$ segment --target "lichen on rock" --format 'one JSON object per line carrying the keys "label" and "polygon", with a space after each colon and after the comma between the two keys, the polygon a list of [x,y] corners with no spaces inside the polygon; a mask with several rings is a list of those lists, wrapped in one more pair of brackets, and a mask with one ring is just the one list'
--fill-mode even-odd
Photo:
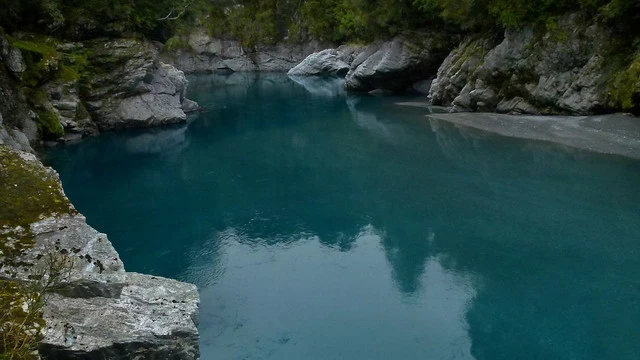
{"label": "lichen on rock", "polygon": [[[118,254],[106,236],[87,225],[85,218],[76,211],[64,194],[57,174],[53,169],[43,166],[33,154],[16,151],[0,144],[0,256],[0,306],[16,319],[3,322],[9,324],[18,323],[29,307],[18,290],[23,285],[51,277],[51,272],[41,272],[47,269],[47,259],[56,258],[64,259],[65,277],[55,288],[45,287],[32,293],[48,292],[47,299],[29,320],[37,325],[34,339],[41,340],[40,354],[49,359],[124,358],[153,359],[161,358],[184,359],[199,359],[197,323],[198,319],[198,292],[194,285],[157,277],[126,272]],[[7,327],[0,329],[0,335],[5,335]]]}

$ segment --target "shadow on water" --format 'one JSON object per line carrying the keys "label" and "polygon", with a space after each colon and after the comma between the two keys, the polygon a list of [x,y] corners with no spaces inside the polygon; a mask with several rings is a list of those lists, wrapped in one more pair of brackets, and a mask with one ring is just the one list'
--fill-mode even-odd
{"label": "shadow on water", "polygon": [[638,324],[640,320],[640,163],[623,159],[573,151],[546,144],[503,139],[424,118],[425,109],[400,107],[393,104],[413,98],[345,95],[339,80],[291,79],[279,74],[238,74],[190,77],[190,95],[207,110],[189,119],[189,124],[153,130],[110,134],[46,153],[46,161],[59,171],[71,199],[95,228],[108,233],[129,269],[193,281],[201,288],[202,358],[296,358],[631,359],[640,352]]}

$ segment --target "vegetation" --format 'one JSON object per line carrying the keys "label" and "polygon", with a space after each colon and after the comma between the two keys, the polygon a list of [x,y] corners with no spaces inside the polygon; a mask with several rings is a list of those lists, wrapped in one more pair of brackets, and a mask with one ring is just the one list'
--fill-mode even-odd
{"label": "vegetation", "polygon": [[581,11],[596,20],[610,23],[623,35],[635,38],[640,31],[636,25],[640,18],[640,0],[543,0],[539,1],[519,0],[116,0],[112,1],[94,0],[0,0],[0,25],[10,32],[17,31],[46,29],[49,34],[74,39],[85,39],[94,37],[138,34],[164,42],[192,25],[206,26],[213,35],[235,37],[248,46],[284,40],[302,41],[310,38],[333,41],[369,40],[435,24],[439,26],[446,25],[465,30],[488,30],[534,23],[552,26],[559,15],[571,11]]}
{"label": "vegetation", "polygon": [[[27,265],[19,259],[26,249],[33,247],[33,235],[29,229],[29,224],[55,214],[72,214],[76,212],[64,195],[54,172],[45,168],[34,161],[27,160],[16,153],[0,145],[0,220],[0,263],[4,272],[3,277],[16,278],[15,267]],[[65,281],[72,266],[70,259],[63,255],[50,254],[41,258],[39,262],[30,269],[30,282],[0,280],[0,359],[34,359],[34,353],[41,338],[41,330],[44,325],[42,317],[42,309],[46,301],[47,292],[54,290]]]}

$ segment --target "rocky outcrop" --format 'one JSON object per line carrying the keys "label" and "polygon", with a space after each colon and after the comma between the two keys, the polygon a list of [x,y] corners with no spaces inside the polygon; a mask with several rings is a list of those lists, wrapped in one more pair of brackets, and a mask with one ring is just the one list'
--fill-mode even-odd
{"label": "rocky outcrop", "polygon": [[88,58],[95,71],[95,75],[88,78],[83,90],[83,97],[86,101],[86,106],[94,121],[100,130],[136,127],[146,127],[171,123],[184,122],[186,118],[185,109],[192,112],[197,105],[184,97],[188,83],[183,72],[170,65],[159,62],[158,52],[151,43],[128,39],[105,41],[95,41],[88,44],[93,54]]}
{"label": "rocky outcrop", "polygon": [[[159,62],[158,49],[150,42],[131,39],[94,40],[82,43],[64,43],[52,38],[43,39],[25,34],[18,34],[19,40],[0,35],[0,87],[3,97],[0,101],[0,111],[4,116],[4,130],[0,132],[0,139],[15,148],[17,144],[23,144],[24,137],[14,131],[22,132],[32,144],[42,139],[48,142],[69,142],[103,131],[121,128],[146,127],[186,121],[186,112],[198,110],[198,104],[185,97],[188,82],[183,72],[170,65]],[[22,150],[30,151],[29,147],[21,146]]]}
{"label": "rocky outcrop", "polygon": [[288,75],[293,76],[339,76],[344,77],[348,72],[351,64],[355,58],[364,48],[356,46],[343,45],[336,49],[327,49],[311,54],[295,67],[288,71]]}
{"label": "rocky outcrop", "polygon": [[179,39],[181,45],[174,48],[164,50],[161,56],[162,61],[173,65],[188,73],[199,73],[221,71],[232,71],[237,72],[250,71],[273,72],[286,72],[306,58],[309,54],[327,48],[319,43],[314,41],[306,44],[295,44],[281,43],[274,45],[261,45],[253,49],[245,49],[239,41],[233,40],[226,40],[211,38],[204,29],[197,29]]}
{"label": "rocky outcrop", "polygon": [[397,36],[390,41],[374,43],[355,58],[346,77],[346,86],[348,90],[359,91],[371,91],[377,89],[394,92],[404,91],[416,82],[435,77],[437,69],[455,44],[457,37],[439,33],[417,33]]}
{"label": "rocky outcrop", "polygon": [[431,88],[429,98],[434,105],[453,105],[453,111],[483,111],[507,113],[544,114],[587,114],[596,113],[608,108],[609,86],[611,80],[607,52],[611,44],[612,35],[609,30],[597,24],[584,22],[578,15],[568,15],[559,19],[556,29],[541,32],[529,27],[506,30],[503,39],[497,41],[491,37],[467,38],[445,60],[438,71],[438,75]]}
{"label": "rocky outcrop", "polygon": [[57,278],[55,286],[41,289],[52,292],[44,303],[44,319],[47,325],[39,330],[43,335],[39,354],[48,359],[198,359],[199,355],[197,326],[199,297],[196,286],[172,280],[146,275],[125,272],[123,263],[106,236],[87,225],[84,217],[77,213],[64,194],[55,171],[42,165],[33,154],[13,151],[0,145],[0,188],[4,191],[0,203],[0,282],[27,283]]}

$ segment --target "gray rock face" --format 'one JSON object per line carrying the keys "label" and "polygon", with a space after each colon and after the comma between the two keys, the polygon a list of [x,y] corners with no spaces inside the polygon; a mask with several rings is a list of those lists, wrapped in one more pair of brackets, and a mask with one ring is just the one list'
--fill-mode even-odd
{"label": "gray rock face", "polygon": [[[91,45],[94,53],[90,60],[97,69],[96,76],[89,79],[86,93],[82,96],[87,100],[87,107],[99,129],[106,130],[135,127],[145,127],[186,121],[186,116],[183,106],[188,83],[183,72],[170,65],[158,62],[158,52],[150,43],[124,39],[105,42],[98,42]],[[197,104],[189,100],[186,104],[186,109],[190,111],[197,109]]]}
{"label": "gray rock face", "polygon": [[453,46],[455,38],[446,36],[442,34],[431,33],[427,34],[416,34],[397,36],[391,41],[372,44],[355,58],[346,77],[346,86],[348,90],[361,91],[369,91],[378,89],[395,92],[404,91],[414,83],[431,78],[435,75],[436,70]]}
{"label": "gray rock face", "polygon": [[609,31],[594,24],[587,24],[575,15],[566,15],[559,20],[557,29],[542,34],[529,27],[516,30],[507,30],[502,41],[498,43],[491,38],[468,38],[450,54],[441,66],[429,94],[429,98],[434,105],[453,105],[453,110],[494,111],[507,113],[552,114],[564,113],[579,114],[591,114],[607,106],[607,74],[604,54],[611,37]]}
{"label": "gray rock face", "polygon": [[[198,311],[199,297],[197,288],[193,285],[153,276],[125,272],[122,261],[105,234],[100,233],[87,224],[84,217],[70,207],[67,214],[53,213],[30,224],[29,230],[18,226],[0,229],[5,234],[11,234],[3,245],[15,248],[20,241],[20,236],[33,236],[33,242],[15,254],[0,253],[0,279],[30,281],[34,276],[46,278],[55,273],[61,274],[61,282],[52,289],[55,293],[47,294],[43,317],[46,323],[39,351],[46,359],[199,359],[198,330]],[[9,151],[18,159],[31,166],[29,171],[36,179],[53,178],[57,183],[56,189],[48,190],[39,195],[45,197],[56,194],[58,202],[65,198],[55,170],[43,166],[33,154]],[[24,194],[26,202],[33,194]]]}
{"label": "gray rock face", "polygon": [[118,298],[97,297],[85,298],[68,298],[55,294],[49,299],[44,315],[47,325],[46,335],[41,344],[40,352],[48,359],[199,359],[197,324],[199,295],[195,286],[168,279],[133,273],[126,273],[126,280]]}
{"label": "gray rock face", "polygon": [[165,50],[161,56],[162,61],[174,65],[187,73],[225,71],[241,72],[246,71],[279,72],[286,72],[306,58],[309,54],[327,48],[316,42],[301,45],[281,43],[271,46],[263,46],[250,50],[244,48],[239,41],[231,40],[223,40],[210,37],[204,29],[196,29],[182,40],[189,45],[185,48],[173,50]]}
{"label": "gray rock face", "polygon": [[3,122],[2,114],[0,112],[0,145],[4,145],[14,150],[29,152],[34,152],[30,145],[29,140],[26,135],[19,130],[15,129],[6,129]]}
{"label": "gray rock face", "polygon": [[291,76],[311,76],[316,75],[321,76],[326,75],[345,76],[349,69],[350,65],[341,59],[340,52],[335,49],[327,49],[311,54],[299,64],[286,73]]}
{"label": "gray rock face", "polygon": [[23,74],[26,69],[26,65],[22,56],[21,52],[17,49],[12,47],[4,36],[0,36],[0,61],[4,62],[4,63],[8,69],[17,79],[21,79]]}

